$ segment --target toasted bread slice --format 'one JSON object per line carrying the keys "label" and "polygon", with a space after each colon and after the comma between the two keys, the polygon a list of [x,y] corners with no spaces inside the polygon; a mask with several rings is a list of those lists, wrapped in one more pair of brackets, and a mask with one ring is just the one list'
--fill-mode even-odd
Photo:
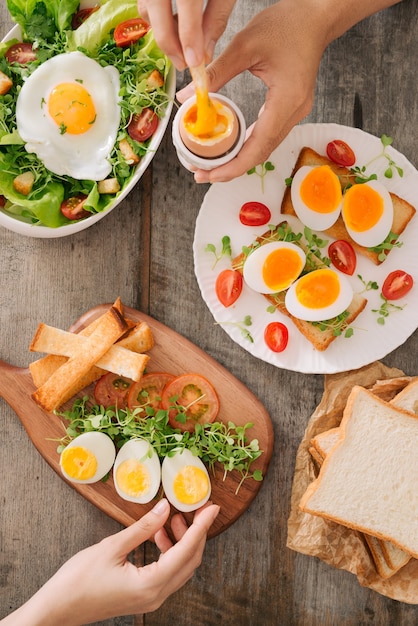
{"label": "toasted bread slice", "polygon": [[[337,338],[332,327],[322,329],[319,324],[305,321],[294,317],[287,310],[285,304],[285,291],[280,293],[271,295],[267,294],[263,294],[266,299],[281,312],[290,318],[297,328],[318,351],[325,351],[333,341]],[[354,294],[353,299],[347,310],[348,315],[344,322],[343,328],[348,327],[358,316],[364,309],[368,300],[359,294]],[[244,253],[241,253],[232,260],[232,267],[242,273],[245,259]],[[256,244],[262,244],[272,240],[272,231],[268,231],[254,241],[248,248],[252,248]],[[281,222],[275,229],[275,233],[281,227],[286,227],[287,222]],[[320,263],[318,258],[318,265]]]}
{"label": "toasted bread slice", "polygon": [[[309,147],[304,147],[300,152],[297,160],[291,175],[293,177],[298,169],[303,166],[313,166],[328,165],[336,174],[339,177],[342,189],[354,183],[354,176],[348,168],[342,167],[337,165],[331,161],[325,156],[319,154]],[[393,204],[394,215],[391,231],[398,236],[404,231],[408,224],[415,214],[416,210],[410,203],[390,191]],[[332,227],[323,232],[336,239],[342,239],[350,242],[354,249],[359,253],[369,258],[374,264],[379,265],[381,261],[377,252],[362,246],[353,241],[346,229],[341,215]],[[286,187],[281,206],[281,213],[285,215],[297,216],[292,203],[290,187]],[[387,250],[386,256],[391,251]]]}

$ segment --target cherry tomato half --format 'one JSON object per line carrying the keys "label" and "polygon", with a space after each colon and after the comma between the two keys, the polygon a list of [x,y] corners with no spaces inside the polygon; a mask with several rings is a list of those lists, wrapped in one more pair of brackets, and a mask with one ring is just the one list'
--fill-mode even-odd
{"label": "cherry tomato half", "polygon": [[6,200],[5,196],[4,196],[0,194],[0,208],[4,208],[6,204]]}
{"label": "cherry tomato half", "polygon": [[221,271],[216,280],[215,287],[217,297],[223,306],[228,307],[235,303],[241,294],[243,286],[243,278],[240,272],[232,269],[226,269]]}
{"label": "cherry tomato half", "polygon": [[127,402],[129,408],[133,409],[137,407],[150,407],[156,410],[161,409],[161,399],[163,390],[167,383],[168,383],[175,379],[174,374],[164,372],[152,372],[143,376],[139,382],[133,383],[129,391]]}
{"label": "cherry tomato half", "polygon": [[412,289],[414,281],[412,276],[403,270],[393,270],[386,278],[382,287],[382,295],[388,300],[396,300],[403,297]]}
{"label": "cherry tomato half", "polygon": [[184,432],[194,432],[196,423],[203,424],[212,423],[217,417],[219,410],[219,400],[215,390],[209,381],[199,374],[189,373],[177,377],[165,386],[162,396],[162,406],[164,410],[168,410],[169,422],[173,428],[177,428]]}
{"label": "cherry tomato half", "polygon": [[144,108],[140,114],[135,114],[128,126],[128,133],[131,137],[133,139],[139,142],[144,142],[152,136],[157,128],[159,121],[157,114],[151,108]]}
{"label": "cherry tomato half", "polygon": [[129,379],[113,373],[109,372],[103,375],[96,383],[94,391],[94,395],[96,402],[106,408],[113,406],[117,406],[117,408],[126,408],[127,396],[133,381]]}
{"label": "cherry tomato half", "polygon": [[76,220],[83,219],[92,215],[92,213],[88,211],[83,208],[86,200],[87,196],[83,194],[79,194],[63,201],[60,208],[63,215],[68,219],[72,220]]}
{"label": "cherry tomato half", "polygon": [[355,251],[350,243],[344,240],[337,240],[329,245],[328,250],[328,255],[333,265],[344,274],[353,275],[356,265],[357,260]]}
{"label": "cherry tomato half", "polygon": [[81,24],[85,22],[90,15],[99,9],[99,5],[92,7],[87,7],[79,10],[73,15],[71,25],[73,30],[76,30]]}
{"label": "cherry tomato half", "polygon": [[9,48],[5,54],[6,58],[9,64],[16,63],[22,65],[27,63],[32,62],[37,60],[37,56],[35,51],[34,51],[31,43],[26,43],[21,42],[14,44]]}
{"label": "cherry tomato half", "polygon": [[350,167],[355,164],[356,158],[354,152],[348,144],[342,140],[336,139],[327,144],[326,150],[328,158],[337,164],[346,167]]}
{"label": "cherry tomato half", "polygon": [[147,22],[140,18],[132,18],[121,23],[114,29],[114,39],[117,46],[122,47],[127,47],[134,43],[144,36],[149,30],[150,26]]}
{"label": "cherry tomato half", "polygon": [[264,204],[260,202],[256,201],[250,201],[243,204],[240,210],[239,217],[242,224],[249,226],[260,226],[266,224],[270,221],[271,217],[271,213],[269,208]]}
{"label": "cherry tomato half", "polygon": [[266,326],[264,334],[264,339],[267,346],[274,352],[280,352],[284,351],[287,346],[288,342],[288,329],[283,323],[279,322],[272,322]]}

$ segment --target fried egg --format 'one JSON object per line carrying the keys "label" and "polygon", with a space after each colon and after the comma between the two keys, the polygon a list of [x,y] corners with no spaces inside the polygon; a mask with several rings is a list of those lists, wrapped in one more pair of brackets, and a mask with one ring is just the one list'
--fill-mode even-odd
{"label": "fried egg", "polygon": [[288,242],[271,242],[260,246],[253,251],[247,258],[244,265],[243,272],[244,279],[247,285],[254,290],[260,293],[269,294],[285,290],[296,280],[302,271],[306,261],[306,256],[302,249],[295,244]]}
{"label": "fried egg", "polygon": [[392,228],[393,218],[393,203],[389,192],[382,184],[374,180],[368,182],[354,185],[348,189],[344,195],[342,210],[342,215],[347,231],[353,240],[360,245],[368,247],[376,246],[384,241]]}
{"label": "fried egg", "polygon": [[77,51],[54,56],[38,67],[25,81],[17,100],[16,111],[17,129],[29,153],[35,153],[48,170],[59,175],[67,175],[77,179],[94,180],[98,181],[107,177],[112,169],[108,159],[115,142],[120,120],[120,107],[118,103],[118,94],[120,87],[119,73],[115,67],[102,67],[98,62]]}
{"label": "fried egg", "polygon": [[188,512],[193,511],[202,506],[208,501],[211,491],[211,484],[207,470],[203,462],[188,449],[178,450],[173,456],[166,456],[163,461],[162,466],[162,485],[166,496],[170,503],[178,510],[182,512]]}
{"label": "fried egg", "polygon": [[110,470],[115,460],[116,452],[114,444],[110,437],[102,432],[93,431],[83,433],[71,441],[61,453],[60,458],[60,467],[63,474],[68,480],[74,483],[85,484],[89,484],[97,482],[103,478]]}
{"label": "fried egg", "polygon": [[128,501],[143,504],[150,502],[156,495],[159,489],[161,480],[161,468],[159,459],[152,445],[145,440],[140,438],[128,441],[120,448],[115,461],[113,472],[113,477],[116,490],[120,497]]}
{"label": "fried egg", "polygon": [[293,206],[297,216],[304,225],[312,229],[322,231],[332,226],[340,215],[342,202],[342,192],[340,182],[338,177],[328,165],[314,167],[308,166],[303,166],[297,170],[293,178],[291,186],[291,198]]}
{"label": "fried egg", "polygon": [[331,269],[326,268],[315,270],[304,275],[291,285],[285,296],[285,305],[289,313],[298,319],[315,322],[328,320],[339,315],[347,309],[353,298],[353,292],[350,284],[344,276]]}

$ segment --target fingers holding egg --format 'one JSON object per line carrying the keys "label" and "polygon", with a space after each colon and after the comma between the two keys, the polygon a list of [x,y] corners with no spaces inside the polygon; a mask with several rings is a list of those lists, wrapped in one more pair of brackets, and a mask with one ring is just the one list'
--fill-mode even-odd
{"label": "fingers holding egg", "polygon": [[161,477],[161,468],[159,459],[154,449],[148,442],[143,439],[132,439],[127,442],[120,448],[115,461],[113,472],[113,476],[115,488],[119,496],[128,501],[140,504],[145,504],[151,501],[157,494],[160,487]]}
{"label": "fingers holding egg", "polygon": [[163,461],[162,466],[162,484],[165,495],[174,508],[182,512],[191,512],[203,506],[209,499],[211,492],[211,485],[208,472],[203,462],[188,449],[184,449],[176,452],[171,456],[166,456]]}

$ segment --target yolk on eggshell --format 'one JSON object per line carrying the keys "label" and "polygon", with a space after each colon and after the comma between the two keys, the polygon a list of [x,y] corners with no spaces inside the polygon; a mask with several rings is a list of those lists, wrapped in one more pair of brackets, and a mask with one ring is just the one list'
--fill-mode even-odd
{"label": "yolk on eggshell", "polygon": [[301,200],[313,211],[320,213],[329,213],[335,210],[342,200],[342,192],[340,183],[337,176],[328,165],[325,165],[314,168],[307,174],[300,187]]}
{"label": "yolk on eggshell", "polygon": [[384,212],[384,203],[383,199],[378,192],[368,185],[359,184],[351,187],[345,194],[343,209],[344,220],[348,228],[357,232],[364,232],[368,230],[378,223]]}
{"label": "yolk on eggshell", "polygon": [[195,504],[202,500],[207,495],[209,488],[209,482],[206,474],[201,468],[189,465],[185,465],[178,473],[174,479],[173,484],[173,490],[176,497],[182,504]]}
{"label": "yolk on eggshell", "polygon": [[338,278],[335,273],[328,270],[317,270],[302,277],[298,282],[296,286],[296,295],[299,302],[304,306],[311,309],[320,309],[328,306],[335,302],[340,292],[340,284]]}
{"label": "yolk on eggshell", "polygon": [[68,82],[59,84],[54,87],[51,92],[48,99],[48,112],[54,122],[61,128],[63,132],[75,135],[85,133],[90,129],[96,118],[96,112],[93,100],[90,94],[81,84]]}
{"label": "yolk on eggshell", "polygon": [[287,288],[299,275],[303,267],[303,263],[296,251],[288,248],[279,248],[270,253],[265,260],[262,269],[262,275],[265,282],[268,287],[277,291],[281,291]]}
{"label": "yolk on eggshell", "polygon": [[116,474],[116,480],[121,490],[128,495],[134,497],[138,497],[147,493],[151,487],[151,477],[145,465],[136,459],[127,459],[118,466]]}
{"label": "yolk on eggshell", "polygon": [[95,455],[88,449],[81,447],[73,446],[73,447],[66,449],[62,452],[61,463],[63,469],[69,477],[79,480],[87,480],[93,477],[96,472],[98,463]]}
{"label": "yolk on eggshell", "polygon": [[207,115],[200,116],[198,124],[198,106],[195,102],[185,112],[179,124],[179,130],[180,136],[185,146],[194,154],[200,157],[207,158],[217,158],[229,152],[236,145],[240,130],[240,125],[237,117],[234,111],[229,107],[213,97],[210,102],[210,106],[215,109],[216,115],[215,125],[213,123],[211,117]]}

